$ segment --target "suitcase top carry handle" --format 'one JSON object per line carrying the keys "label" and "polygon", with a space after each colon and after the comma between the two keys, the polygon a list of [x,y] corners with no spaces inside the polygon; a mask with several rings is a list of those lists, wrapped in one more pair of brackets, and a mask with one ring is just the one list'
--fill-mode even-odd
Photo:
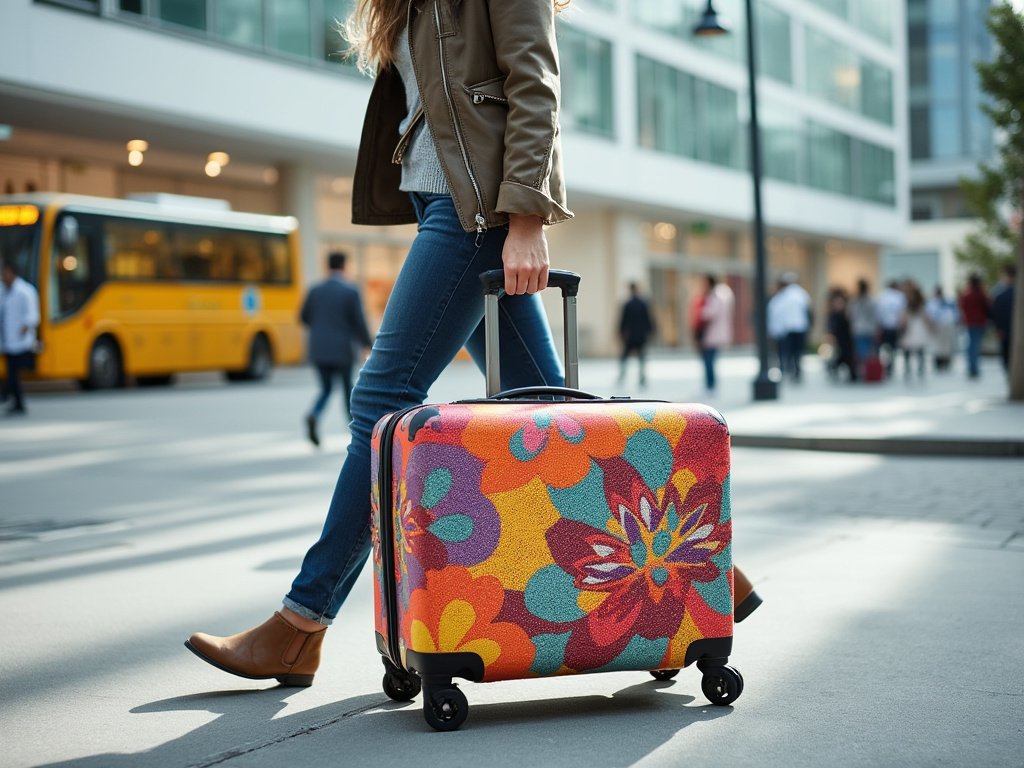
{"label": "suitcase top carry handle", "polygon": [[[560,288],[563,297],[572,296],[577,296],[581,278],[579,274],[564,270],[550,269],[548,275],[548,288]],[[504,270],[498,269],[481,273],[480,278],[484,288],[485,295],[499,295],[503,293],[505,281]]]}
{"label": "suitcase top carry handle", "polygon": [[507,390],[489,397],[490,400],[501,400],[545,396],[557,396],[581,400],[598,400],[603,399],[598,395],[574,388],[551,386],[533,386]]}
{"label": "suitcase top carry handle", "polygon": [[[500,361],[498,331],[498,306],[500,297],[504,294],[504,269],[486,271],[479,276],[485,293],[485,372],[487,397],[492,397],[501,391]],[[549,270],[547,286],[561,289],[564,318],[564,344],[565,386],[574,391],[579,382],[578,374],[579,360],[577,320],[577,298],[580,280],[580,274],[563,270]]]}

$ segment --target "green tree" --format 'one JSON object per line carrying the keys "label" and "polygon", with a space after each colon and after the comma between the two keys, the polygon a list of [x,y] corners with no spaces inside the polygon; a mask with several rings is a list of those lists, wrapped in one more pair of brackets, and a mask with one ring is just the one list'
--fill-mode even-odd
{"label": "green tree", "polygon": [[990,62],[980,62],[976,66],[982,88],[989,100],[982,107],[998,130],[999,148],[995,163],[979,163],[979,178],[962,180],[961,185],[970,208],[981,220],[981,224],[956,251],[959,260],[972,266],[992,280],[1002,265],[1017,262],[1017,278],[1011,352],[1010,399],[1024,401],[1024,251],[1024,99],[1024,13],[1015,9],[1010,0],[1003,0],[991,9],[987,24],[996,46],[997,56]]}

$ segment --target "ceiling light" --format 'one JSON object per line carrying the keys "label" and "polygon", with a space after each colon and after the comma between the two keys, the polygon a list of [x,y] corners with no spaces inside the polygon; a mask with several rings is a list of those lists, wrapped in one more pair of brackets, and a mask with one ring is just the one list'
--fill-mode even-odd
{"label": "ceiling light", "polygon": [[222,168],[220,164],[210,159],[205,166],[205,171],[206,175],[212,178],[220,175]]}
{"label": "ceiling light", "polygon": [[148,151],[149,146],[147,141],[139,139],[133,139],[127,143],[126,147],[129,152],[140,152],[140,153]]}
{"label": "ceiling light", "polygon": [[208,157],[208,162],[216,163],[218,166],[224,167],[228,165],[230,161],[230,157],[226,152],[211,152]]}
{"label": "ceiling light", "polygon": [[144,159],[144,155],[142,151],[138,150],[131,150],[128,155],[128,164],[134,167],[142,166]]}

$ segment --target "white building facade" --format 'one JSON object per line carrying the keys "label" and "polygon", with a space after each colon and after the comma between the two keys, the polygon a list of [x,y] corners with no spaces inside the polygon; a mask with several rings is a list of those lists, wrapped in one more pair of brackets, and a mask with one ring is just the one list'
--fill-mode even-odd
{"label": "white building facade", "polygon": [[[351,174],[370,82],[333,55],[342,45],[333,22],[347,13],[348,0],[5,0],[0,15],[0,181],[3,191],[54,190],[118,197],[148,191],[227,198],[235,209],[297,216],[301,221],[306,279],[317,279],[328,250],[346,249],[373,319],[378,318],[415,229],[355,227],[350,223]],[[614,354],[617,309],[631,280],[652,297],[663,347],[688,347],[688,308],[705,272],[727,279],[737,293],[737,339],[751,341],[752,214],[742,0],[722,0],[715,5],[734,33],[711,41],[695,40],[690,31],[706,0],[578,0],[560,20],[559,40],[563,69],[563,141],[569,201],[577,219],[548,230],[553,264],[584,274],[580,303],[581,348],[585,354]],[[770,275],[793,269],[819,300],[832,285],[852,288],[858,276],[878,280],[881,252],[904,238],[909,209],[904,4],[881,0],[757,0],[759,79]],[[129,164],[128,141],[146,141],[140,164]],[[231,160],[207,176],[211,153],[226,152]]]}

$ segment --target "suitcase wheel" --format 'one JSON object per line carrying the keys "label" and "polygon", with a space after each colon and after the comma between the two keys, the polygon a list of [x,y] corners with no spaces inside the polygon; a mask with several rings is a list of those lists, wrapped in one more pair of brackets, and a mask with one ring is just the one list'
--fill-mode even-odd
{"label": "suitcase wheel", "polygon": [[423,709],[424,718],[431,727],[439,731],[451,731],[457,729],[467,718],[469,705],[465,696],[453,682],[447,686],[436,688],[429,688],[424,696]]}
{"label": "suitcase wheel", "polygon": [[663,669],[661,670],[652,670],[650,673],[657,681],[668,681],[678,675],[680,670],[676,669]]}
{"label": "suitcase wheel", "polygon": [[738,670],[729,666],[704,668],[701,687],[704,694],[712,704],[720,706],[727,706],[732,704],[741,694],[743,690],[743,679]]}
{"label": "suitcase wheel", "polygon": [[421,682],[419,677],[400,671],[394,671],[390,669],[383,675],[382,686],[385,694],[394,701],[404,702],[413,700],[421,691]]}

